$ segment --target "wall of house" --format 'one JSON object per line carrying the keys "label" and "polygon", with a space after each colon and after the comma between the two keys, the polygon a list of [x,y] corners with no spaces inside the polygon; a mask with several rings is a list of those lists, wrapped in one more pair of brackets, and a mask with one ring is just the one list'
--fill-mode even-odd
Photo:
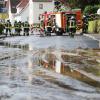
{"label": "wall of house", "polygon": [[29,6],[27,6],[23,11],[21,14],[21,21],[24,21],[22,22],[27,21],[29,20]]}
{"label": "wall of house", "polygon": [[[28,6],[25,8],[24,9],[21,13],[17,12],[20,14],[17,14],[17,17],[16,15],[15,20],[24,22],[27,21],[28,21],[29,17],[29,7]],[[19,9],[18,7],[17,9]]]}
{"label": "wall of house", "polygon": [[[50,12],[54,10],[54,3],[52,2],[35,2],[33,3],[33,7],[34,11],[33,9],[34,12],[33,13],[34,17],[33,22],[35,23],[39,23],[39,19],[38,21],[39,17],[39,15],[45,12],[45,11]],[[43,5],[43,9],[40,9],[40,6]]]}
{"label": "wall of house", "polygon": [[[53,11],[54,7],[54,3],[52,2],[34,2],[33,5],[33,22],[35,23],[39,23],[39,15],[45,12],[45,11],[49,12]],[[18,15],[17,15],[15,19],[18,21],[23,21],[21,22],[28,21],[29,21],[29,6],[28,4],[26,8],[23,8],[25,9],[21,12],[23,13],[21,13]],[[39,8],[40,5],[43,5],[43,9],[39,9],[42,7]]]}

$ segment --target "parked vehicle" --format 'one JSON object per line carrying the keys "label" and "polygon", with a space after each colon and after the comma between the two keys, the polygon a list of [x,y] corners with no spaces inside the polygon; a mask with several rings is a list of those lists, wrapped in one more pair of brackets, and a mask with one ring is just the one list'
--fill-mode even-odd
{"label": "parked vehicle", "polygon": [[63,12],[46,12],[42,14],[39,16],[40,22],[40,28],[45,31],[43,32],[47,35],[51,35],[51,33],[55,33],[57,35],[63,35],[63,33],[69,32],[69,20],[73,15],[76,20],[76,29],[81,29],[82,27],[82,14],[80,9],[74,9],[74,10]]}

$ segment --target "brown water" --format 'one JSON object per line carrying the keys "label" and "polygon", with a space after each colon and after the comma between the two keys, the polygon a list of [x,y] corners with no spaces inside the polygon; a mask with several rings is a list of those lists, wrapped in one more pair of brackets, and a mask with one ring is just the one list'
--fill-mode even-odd
{"label": "brown water", "polygon": [[[94,54],[95,54],[95,58],[96,58],[97,54],[96,56],[97,49],[96,52],[90,53],[91,55],[88,54],[88,55],[85,54],[89,52],[87,51],[84,55],[86,56],[81,55],[83,56],[78,55],[78,56],[67,55],[63,55],[61,56],[65,63],[61,63],[60,68],[61,69],[57,68],[61,71],[58,72],[64,75],[70,76],[76,79],[89,84],[96,87],[100,87],[100,81],[98,80],[93,79],[95,78],[89,77],[88,73],[90,73],[98,77],[100,76],[100,64],[94,59],[91,59]],[[42,60],[42,65],[49,69],[51,69],[55,71],[56,71],[57,67],[56,65],[56,61],[57,57],[56,59],[55,55],[48,53],[50,54],[45,55],[46,63],[43,61]],[[86,72],[87,74],[88,75],[83,74],[80,70],[82,70]],[[77,67],[77,71],[76,69]]]}

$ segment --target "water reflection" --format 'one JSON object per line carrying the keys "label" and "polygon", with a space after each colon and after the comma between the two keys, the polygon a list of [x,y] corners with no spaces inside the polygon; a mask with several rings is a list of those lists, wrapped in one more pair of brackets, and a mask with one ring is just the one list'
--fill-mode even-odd
{"label": "water reflection", "polygon": [[61,73],[61,62],[57,60],[56,61],[55,70],[57,73]]}
{"label": "water reflection", "polygon": [[89,84],[96,87],[100,87],[100,82],[91,78],[88,76],[82,73],[80,73],[82,72],[74,69],[72,69],[67,65],[63,66],[62,64],[61,70],[61,74],[70,76],[74,78]]}
{"label": "water reflection", "polygon": [[[80,70],[77,68],[77,64],[76,63],[76,67],[72,67],[75,66],[75,62],[74,65],[71,61],[73,61],[73,59],[69,57],[68,56],[68,60],[65,60],[69,62],[63,62],[60,58],[60,60],[57,58],[55,58],[55,54],[54,56],[52,53],[50,54],[45,55],[45,56],[42,60],[42,65],[46,68],[51,69],[56,71],[54,72],[60,73],[64,75],[70,76],[74,78],[84,82],[91,85],[96,87],[100,87],[100,83],[99,80],[97,80],[89,76],[88,77],[88,73],[86,74],[84,74],[84,71]],[[79,64],[79,60],[78,62],[76,61],[78,60],[74,61]],[[56,59],[54,61],[53,57],[54,58]],[[75,57],[76,58],[77,60],[77,57]],[[81,68],[81,65],[80,66]]]}
{"label": "water reflection", "polygon": [[8,68],[8,75],[10,79],[11,77],[11,75],[12,69],[10,65]]}
{"label": "water reflection", "polygon": [[28,50],[30,50],[30,51],[34,49],[32,44],[30,44],[32,43],[28,44]]}
{"label": "water reflection", "polygon": [[22,45],[14,44],[6,42],[2,44],[4,45],[2,46],[5,46],[9,48],[18,48],[24,50],[29,50],[29,45],[28,44]]}
{"label": "water reflection", "polygon": [[28,78],[29,84],[32,84],[33,75],[32,74],[33,70],[32,72],[33,66],[33,60],[31,55],[29,55],[28,58]]}

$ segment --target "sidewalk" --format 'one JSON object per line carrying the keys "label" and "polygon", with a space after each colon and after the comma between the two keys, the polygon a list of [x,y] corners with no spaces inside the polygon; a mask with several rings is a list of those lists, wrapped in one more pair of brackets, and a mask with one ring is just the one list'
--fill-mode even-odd
{"label": "sidewalk", "polygon": [[100,34],[93,34],[89,33],[91,34],[84,34],[84,36],[86,36],[93,39],[93,40],[97,40],[99,43],[99,48],[100,46]]}
{"label": "sidewalk", "polygon": [[95,40],[99,41],[100,43],[100,34],[93,34],[89,33],[91,34],[84,34],[84,36],[86,36]]}
{"label": "sidewalk", "polygon": [[4,35],[0,35],[0,39],[3,38],[7,37]]}

